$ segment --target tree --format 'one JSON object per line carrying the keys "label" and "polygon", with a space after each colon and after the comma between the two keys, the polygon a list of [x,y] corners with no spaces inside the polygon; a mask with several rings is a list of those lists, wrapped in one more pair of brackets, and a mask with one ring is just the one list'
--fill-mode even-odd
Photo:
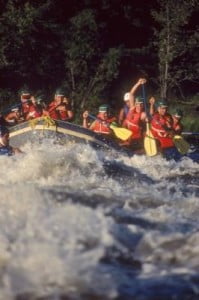
{"label": "tree", "polygon": [[68,90],[71,91],[71,97],[76,108],[84,108],[85,104],[88,106],[92,106],[92,102],[105,88],[118,74],[118,69],[121,52],[121,48],[111,48],[105,49],[100,41],[99,26],[96,21],[96,17],[94,11],[91,9],[84,9],[69,20],[69,25],[66,29],[66,35],[64,43],[65,55],[65,62],[66,72],[65,79],[63,83]]}
{"label": "tree", "polygon": [[158,0],[159,8],[158,10],[152,10],[152,15],[159,27],[155,29],[154,42],[158,57],[159,71],[159,75],[160,93],[162,98],[166,98],[168,91],[174,87],[177,87],[182,92],[181,84],[185,81],[194,81],[198,76],[199,68],[193,68],[196,59],[197,59],[195,54],[198,43],[199,34],[198,30],[192,31],[189,30],[188,23],[193,12],[197,7],[198,0]]}
{"label": "tree", "polygon": [[[16,88],[20,85],[26,84],[30,85],[34,88],[42,84],[46,85],[53,81],[54,84],[60,80],[63,74],[60,70],[59,65],[63,65],[63,53],[61,47],[59,47],[60,33],[59,35],[60,26],[56,22],[51,20],[49,16],[49,10],[52,2],[47,0],[39,1],[41,2],[31,1],[9,0],[3,4],[0,22],[0,37],[0,71],[3,81],[9,83],[9,87]],[[52,64],[53,66],[53,74],[52,71]]]}

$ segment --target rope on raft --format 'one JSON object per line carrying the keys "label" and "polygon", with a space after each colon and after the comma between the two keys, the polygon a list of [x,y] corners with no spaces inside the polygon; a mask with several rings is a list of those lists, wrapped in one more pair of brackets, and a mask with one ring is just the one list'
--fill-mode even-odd
{"label": "rope on raft", "polygon": [[56,127],[55,128],[56,131],[57,126],[56,122],[54,121],[56,120],[54,120],[48,116],[42,116],[44,117],[40,117],[33,119],[29,120],[29,124],[32,129],[34,129],[38,123],[39,121],[43,121],[43,129],[48,128],[52,126]]}

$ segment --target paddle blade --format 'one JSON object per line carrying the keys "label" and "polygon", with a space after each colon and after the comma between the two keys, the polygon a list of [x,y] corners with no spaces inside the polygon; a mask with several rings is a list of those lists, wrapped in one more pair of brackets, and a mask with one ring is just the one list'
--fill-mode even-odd
{"label": "paddle blade", "polygon": [[132,135],[132,131],[128,130],[127,128],[117,127],[110,125],[110,127],[113,131],[116,136],[120,139],[124,141],[128,140]]}
{"label": "paddle blade", "polygon": [[149,124],[147,122],[147,128],[146,135],[144,139],[144,147],[145,151],[148,156],[153,156],[157,155],[158,151],[156,141],[152,133],[149,128]]}
{"label": "paddle blade", "polygon": [[183,155],[187,153],[190,147],[189,143],[181,136],[177,135],[175,135],[173,139],[173,141],[175,145],[175,146],[179,152]]}

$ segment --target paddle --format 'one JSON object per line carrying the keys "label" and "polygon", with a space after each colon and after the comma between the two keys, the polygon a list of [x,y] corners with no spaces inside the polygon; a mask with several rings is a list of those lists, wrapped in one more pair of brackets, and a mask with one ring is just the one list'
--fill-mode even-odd
{"label": "paddle", "polygon": [[180,135],[176,135],[173,137],[173,141],[175,146],[179,152],[180,153],[183,155],[185,155],[188,151],[190,147],[189,143],[181,136]]}
{"label": "paddle", "polygon": [[131,134],[132,136],[132,131],[131,131],[127,129],[122,127],[118,127],[117,125],[112,123],[110,125],[109,123],[102,120],[90,114],[88,116],[92,119],[98,120],[98,121],[102,123],[103,122],[105,122],[106,126],[112,129],[114,133],[116,136],[117,137],[122,140],[125,141],[130,138]]}
{"label": "paddle", "polygon": [[199,132],[182,132],[182,135],[192,135],[194,136],[197,135],[195,136],[199,135]]}
{"label": "paddle", "polygon": [[148,111],[146,101],[145,88],[143,83],[142,87],[142,91],[144,102],[145,111],[147,116],[148,122],[147,120],[146,127],[146,136],[144,138],[144,147],[145,151],[148,156],[155,156],[158,152],[156,141],[150,129],[149,122],[149,116],[150,118]]}

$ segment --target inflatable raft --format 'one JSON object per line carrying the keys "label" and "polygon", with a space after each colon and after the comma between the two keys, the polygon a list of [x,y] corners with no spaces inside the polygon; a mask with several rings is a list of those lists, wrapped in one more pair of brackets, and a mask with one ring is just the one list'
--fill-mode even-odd
{"label": "inflatable raft", "polygon": [[[118,140],[113,137],[115,136],[108,136],[99,134],[92,131],[76,124],[64,121],[58,120],[53,120],[47,117],[43,117],[29,121],[27,121],[9,128],[10,134],[10,145],[14,147],[18,147],[20,148],[28,142],[34,143],[38,142],[40,143],[47,138],[54,139],[56,142],[64,145],[70,142],[73,143],[82,143],[91,145],[94,149],[102,149],[108,151],[115,150],[120,153],[125,154],[132,157],[135,153],[139,154],[136,150],[135,146],[133,149],[122,147],[118,144]],[[193,144],[195,149],[194,153],[185,155],[198,162],[198,140],[196,141],[194,140]],[[169,153],[169,155],[165,156],[168,160],[169,159],[175,158],[173,154]],[[182,156],[178,154],[177,161]],[[176,154],[176,151],[174,147],[174,154]],[[142,151],[140,154],[145,154]]]}
{"label": "inflatable raft", "polygon": [[110,137],[98,134],[90,130],[76,124],[71,123],[64,121],[57,120],[55,121],[49,118],[40,118],[18,124],[9,128],[10,134],[10,145],[14,147],[21,147],[28,142],[40,142],[46,138],[51,138],[55,139],[62,144],[69,142],[75,142],[89,144],[95,148],[102,148],[107,150],[111,150],[113,149],[122,151],[122,147],[119,146],[116,141]]}

